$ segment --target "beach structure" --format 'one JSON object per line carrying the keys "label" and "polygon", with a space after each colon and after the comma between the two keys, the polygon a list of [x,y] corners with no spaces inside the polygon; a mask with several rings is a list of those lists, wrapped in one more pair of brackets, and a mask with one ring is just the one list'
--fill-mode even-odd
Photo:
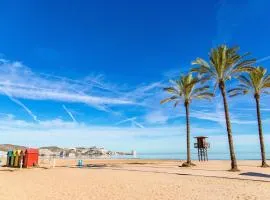
{"label": "beach structure", "polygon": [[83,168],[83,160],[79,159],[81,160],[78,160],[78,162],[77,166],[81,168],[82,166]]}
{"label": "beach structure", "polygon": [[38,165],[38,161],[39,155],[38,149],[34,149],[30,148],[25,150],[9,150],[7,153],[7,161],[6,166],[9,167],[22,167],[22,166],[26,168],[29,167],[37,166]]}
{"label": "beach structure", "polygon": [[21,150],[19,158],[19,162],[18,165],[21,169],[23,166],[24,161],[25,151],[24,150]]}
{"label": "beach structure", "polygon": [[193,137],[196,138],[197,142],[195,143],[194,144],[194,148],[197,148],[198,150],[198,160],[201,161],[208,161],[208,154],[207,149],[210,148],[210,143],[209,143],[205,140],[209,137],[203,136],[199,136],[197,137]]}
{"label": "beach structure", "polygon": [[15,157],[16,153],[15,152],[17,151],[13,150],[12,153],[11,161],[10,166],[14,167],[12,166],[14,166]]}
{"label": "beach structure", "polygon": [[137,152],[134,150],[132,150],[131,153],[133,156],[134,157],[138,156],[137,155]]}
{"label": "beach structure", "polygon": [[14,162],[13,166],[15,167],[19,167],[19,162],[20,162],[19,158],[20,160],[21,150],[15,150],[17,151],[13,151],[15,152],[14,155]]}
{"label": "beach structure", "polygon": [[7,153],[7,161],[6,165],[9,166],[11,166],[12,161],[13,157],[12,159],[13,155],[13,151],[11,150],[10,149]]}
{"label": "beach structure", "polygon": [[6,152],[2,151],[0,151],[0,168],[3,164],[4,166],[3,159],[6,155]]}
{"label": "beach structure", "polygon": [[38,164],[38,160],[39,154],[38,149],[28,148],[30,149],[26,149],[24,157],[23,167],[28,168],[26,167],[31,167],[39,165]]}
{"label": "beach structure", "polygon": [[63,150],[63,151],[60,152],[59,157],[62,158],[68,157],[67,154],[67,152]]}

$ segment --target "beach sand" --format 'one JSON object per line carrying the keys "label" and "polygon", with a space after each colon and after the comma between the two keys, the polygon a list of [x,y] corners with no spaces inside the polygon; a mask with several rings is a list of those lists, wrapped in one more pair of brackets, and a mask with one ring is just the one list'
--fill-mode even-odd
{"label": "beach sand", "polygon": [[240,172],[235,173],[228,172],[230,161],[211,161],[202,163],[196,162],[197,166],[191,169],[187,168],[177,167],[183,163],[179,161],[159,160],[84,160],[84,167],[80,168],[76,167],[76,160],[56,160],[56,168],[50,168],[49,161],[40,161],[40,168],[26,169],[0,168],[0,200],[43,200],[47,199],[54,200],[58,199],[77,200],[95,199],[100,200],[120,200],[143,199],[148,200],[155,199],[159,200],[166,199],[189,199],[193,200],[198,199],[216,200],[221,199],[270,199],[270,169],[264,169],[257,167],[260,163],[259,161],[239,161]]}

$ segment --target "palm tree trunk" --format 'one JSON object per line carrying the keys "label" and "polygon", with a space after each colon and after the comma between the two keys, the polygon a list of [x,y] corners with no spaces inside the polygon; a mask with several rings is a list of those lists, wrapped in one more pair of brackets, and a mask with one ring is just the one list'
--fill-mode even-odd
{"label": "palm tree trunk", "polygon": [[269,166],[266,162],[265,152],[264,141],[262,127],[261,117],[260,108],[260,96],[259,94],[255,94],[254,97],[256,101],[257,116],[258,124],[259,138],[260,142],[261,154],[262,162],[262,166],[260,167],[269,167]]}
{"label": "palm tree trunk", "polygon": [[189,113],[189,103],[187,102],[185,102],[186,116],[186,134],[187,150],[187,164],[190,165],[191,163],[190,148],[190,128]]}
{"label": "palm tree trunk", "polygon": [[181,165],[183,166],[181,167],[189,167],[194,166],[196,165],[192,163],[191,160],[190,145],[190,128],[189,113],[189,102],[185,102],[186,116],[186,130],[187,134],[186,135],[187,139],[186,137],[187,147],[187,161]]}
{"label": "palm tree trunk", "polygon": [[231,162],[231,170],[229,171],[239,171],[237,164],[235,153],[234,151],[234,147],[232,134],[230,118],[229,113],[228,105],[226,96],[226,92],[225,85],[223,81],[222,80],[219,84],[219,87],[221,91],[223,99],[225,114],[226,123],[228,139],[230,152]]}

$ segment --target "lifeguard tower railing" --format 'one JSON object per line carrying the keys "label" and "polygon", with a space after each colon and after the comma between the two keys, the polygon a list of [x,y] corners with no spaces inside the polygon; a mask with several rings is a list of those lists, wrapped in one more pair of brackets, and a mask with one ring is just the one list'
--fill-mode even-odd
{"label": "lifeguard tower railing", "polygon": [[210,148],[210,143],[206,142],[202,144],[200,143],[194,143],[194,148]]}

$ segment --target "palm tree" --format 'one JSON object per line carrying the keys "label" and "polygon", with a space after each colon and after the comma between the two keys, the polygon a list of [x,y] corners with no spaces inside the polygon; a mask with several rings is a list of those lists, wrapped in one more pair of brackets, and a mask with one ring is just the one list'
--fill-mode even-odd
{"label": "palm tree", "polygon": [[174,107],[176,107],[181,101],[184,103],[186,114],[186,130],[187,136],[186,134],[187,144],[187,162],[186,162],[181,166],[186,167],[194,166],[195,165],[191,162],[190,149],[190,128],[189,111],[189,107],[192,100],[193,99],[208,99],[212,98],[213,94],[209,92],[208,93],[209,86],[203,86],[199,87],[198,85],[201,81],[197,77],[193,77],[191,73],[189,73],[189,74],[181,76],[180,76],[178,80],[171,80],[172,86],[170,87],[164,88],[164,92],[165,91],[169,93],[173,95],[172,96],[163,100],[160,102],[161,104],[173,101],[174,103]]}
{"label": "palm tree", "polygon": [[204,60],[198,57],[197,59],[191,63],[199,66],[190,71],[197,72],[204,78],[215,81],[215,88],[218,86],[222,95],[223,99],[227,131],[230,152],[231,162],[231,171],[239,171],[238,168],[234,148],[230,119],[228,106],[226,94],[226,82],[232,78],[233,78],[239,73],[251,70],[250,65],[256,61],[253,59],[245,59],[248,54],[240,55],[239,52],[239,47],[227,47],[226,45],[222,45],[212,49],[209,55],[209,63]]}
{"label": "palm tree", "polygon": [[240,83],[236,88],[229,90],[228,91],[229,95],[232,97],[239,95],[243,95],[251,93],[254,97],[256,102],[257,117],[258,123],[258,128],[260,144],[261,152],[262,163],[261,167],[269,167],[269,166],[266,162],[265,151],[263,133],[262,128],[262,124],[260,110],[260,98],[261,94],[270,94],[269,91],[266,90],[270,88],[270,75],[267,75],[267,70],[262,67],[258,67],[253,69],[253,71],[249,72],[247,76],[243,75],[239,75],[238,79]]}

